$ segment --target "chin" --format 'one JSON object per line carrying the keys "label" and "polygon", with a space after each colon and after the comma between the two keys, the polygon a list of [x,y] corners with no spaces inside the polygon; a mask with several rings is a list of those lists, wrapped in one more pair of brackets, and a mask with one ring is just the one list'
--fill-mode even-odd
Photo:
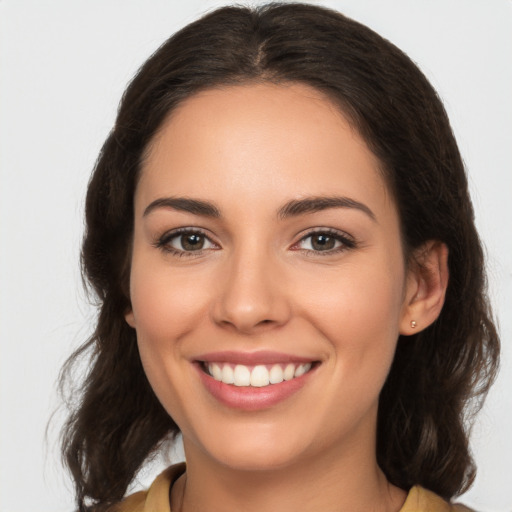
{"label": "chin", "polygon": [[271,428],[266,428],[256,425],[251,426],[245,425],[239,425],[238,429],[232,427],[221,433],[209,432],[209,439],[196,439],[195,445],[201,447],[201,451],[223,466],[240,471],[270,471],[293,465],[294,461],[299,461],[307,448],[306,443],[291,436],[289,429],[284,429],[275,425]]}
{"label": "chin", "polygon": [[262,449],[257,448],[253,449],[249,446],[245,445],[243,451],[235,449],[231,450],[227,453],[217,454],[219,463],[234,470],[241,471],[269,471],[278,470],[288,466],[292,465],[294,460],[298,459],[297,455],[283,450],[277,451],[270,448]]}

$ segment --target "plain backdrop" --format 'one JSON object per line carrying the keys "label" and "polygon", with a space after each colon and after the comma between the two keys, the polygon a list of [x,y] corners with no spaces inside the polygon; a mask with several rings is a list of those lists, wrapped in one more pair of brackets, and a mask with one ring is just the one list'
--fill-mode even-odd
{"label": "plain backdrop", "polygon": [[[0,0],[0,487],[0,512],[60,512],[74,510],[70,482],[60,464],[56,438],[63,419],[55,386],[60,366],[73,348],[85,340],[92,329],[94,313],[81,288],[78,263],[85,187],[99,149],[112,125],[122,91],[141,63],[172,33],[202,13],[225,2],[197,0]],[[490,291],[503,338],[502,371],[473,432],[472,445],[479,468],[477,481],[461,501],[488,512],[512,512],[512,157],[512,1],[506,0],[334,0],[317,2],[332,7],[370,26],[405,51],[422,68],[439,92],[448,110],[468,171],[478,224],[487,251]],[[167,460],[157,461],[141,474],[135,485],[146,485]],[[46,434],[47,423],[55,410],[54,416]]]}

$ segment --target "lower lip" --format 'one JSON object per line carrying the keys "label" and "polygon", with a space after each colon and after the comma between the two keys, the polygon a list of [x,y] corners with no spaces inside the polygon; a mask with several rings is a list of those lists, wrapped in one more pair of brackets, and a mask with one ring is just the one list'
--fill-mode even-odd
{"label": "lower lip", "polygon": [[284,401],[300,390],[308,380],[310,376],[316,369],[316,365],[304,375],[276,384],[272,384],[263,387],[237,386],[223,383],[218,381],[203,371],[200,364],[195,364],[201,380],[204,385],[213,397],[223,404],[229,407],[248,411],[252,411],[266,409],[276,405]]}

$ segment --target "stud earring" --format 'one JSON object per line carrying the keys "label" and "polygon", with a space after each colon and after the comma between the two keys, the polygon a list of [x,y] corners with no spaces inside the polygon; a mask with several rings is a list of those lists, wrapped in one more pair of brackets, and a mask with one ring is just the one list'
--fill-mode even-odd
{"label": "stud earring", "polygon": [[416,321],[412,320],[410,323],[411,328],[414,328],[412,329],[416,328],[417,324]]}

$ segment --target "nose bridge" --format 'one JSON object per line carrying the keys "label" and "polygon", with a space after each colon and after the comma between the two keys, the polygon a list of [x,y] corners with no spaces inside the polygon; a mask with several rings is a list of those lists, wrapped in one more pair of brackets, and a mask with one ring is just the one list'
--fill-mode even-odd
{"label": "nose bridge", "polygon": [[260,329],[264,326],[279,325],[285,322],[289,315],[289,306],[282,280],[279,279],[279,260],[266,244],[258,243],[253,238],[252,243],[243,244],[234,249],[225,262],[224,280],[220,283],[215,310],[215,319],[219,324],[230,325],[242,332],[249,332]]}

